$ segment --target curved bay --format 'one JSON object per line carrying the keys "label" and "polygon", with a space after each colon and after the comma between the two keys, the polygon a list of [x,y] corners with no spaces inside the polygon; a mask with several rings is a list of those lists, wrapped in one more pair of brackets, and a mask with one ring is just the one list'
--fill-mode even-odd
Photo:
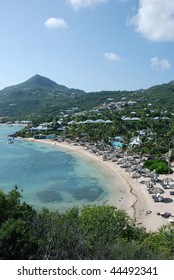
{"label": "curved bay", "polygon": [[6,191],[11,190],[16,184],[20,190],[22,189],[23,200],[30,204],[36,209],[40,209],[44,207],[51,209],[59,209],[63,210],[76,205],[80,205],[92,203],[103,203],[107,198],[108,194],[106,186],[106,182],[103,174],[98,171],[96,166],[89,163],[85,160],[58,149],[57,147],[35,142],[35,143],[17,139],[14,140],[14,144],[7,144],[7,135],[13,133],[21,128],[13,127],[8,127],[0,126],[0,150],[1,154],[0,167],[0,188]]}

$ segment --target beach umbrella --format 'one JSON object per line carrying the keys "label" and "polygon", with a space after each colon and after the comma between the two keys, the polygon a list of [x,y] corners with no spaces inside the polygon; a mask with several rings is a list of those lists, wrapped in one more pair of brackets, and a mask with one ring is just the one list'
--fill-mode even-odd
{"label": "beach umbrella", "polygon": [[137,172],[138,173],[139,168],[140,167],[135,165],[134,167],[134,165],[130,168],[132,168],[132,170]]}
{"label": "beach umbrella", "polygon": [[141,182],[140,180],[140,184],[146,184],[146,181],[142,180]]}
{"label": "beach umbrella", "polygon": [[168,177],[164,179],[163,178],[162,182],[165,183],[173,182],[174,180],[172,178]]}
{"label": "beach umbrella", "polygon": [[135,159],[133,160],[131,160],[131,164],[133,165],[137,165],[138,163]]}
{"label": "beach umbrella", "polygon": [[126,160],[124,159],[119,160],[117,163],[120,164],[124,164]]}
{"label": "beach umbrella", "polygon": [[156,193],[163,194],[164,192],[164,190],[160,189],[162,188],[156,187],[151,187],[149,190],[149,194],[158,194]]}
{"label": "beach umbrella", "polygon": [[117,162],[119,160],[115,157],[113,157],[111,158],[112,162]]}
{"label": "beach umbrella", "polygon": [[151,182],[150,180],[143,180],[139,182],[142,184],[146,184],[144,185],[149,186]]}
{"label": "beach umbrella", "polygon": [[174,189],[174,184],[172,184],[170,185],[169,183],[169,189]]}
{"label": "beach umbrella", "polygon": [[130,157],[127,157],[127,161],[134,161],[134,158],[132,156],[128,156]]}
{"label": "beach umbrella", "polygon": [[[134,169],[134,171],[137,171],[135,172],[140,174],[140,172],[138,171],[140,171],[142,167],[139,165],[134,165],[132,166]],[[141,175],[142,175],[142,174],[141,173]]]}
{"label": "beach umbrella", "polygon": [[132,174],[132,178],[133,178],[137,179],[141,177],[141,174],[137,172],[136,172]]}
{"label": "beach umbrella", "polygon": [[130,163],[126,162],[122,165],[123,168],[127,168],[132,166]]}
{"label": "beach umbrella", "polygon": [[129,173],[134,171],[135,170],[131,167],[127,168],[124,170]]}
{"label": "beach umbrella", "polygon": [[149,173],[149,169],[145,168],[143,168],[139,171],[142,173]]}
{"label": "beach umbrella", "polygon": [[152,172],[153,173],[149,173],[149,177],[151,177],[151,178],[156,180],[159,176],[159,174]]}

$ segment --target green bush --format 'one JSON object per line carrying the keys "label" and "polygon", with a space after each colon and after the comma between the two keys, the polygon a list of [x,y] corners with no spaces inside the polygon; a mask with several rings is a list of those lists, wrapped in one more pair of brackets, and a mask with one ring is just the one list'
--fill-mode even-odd
{"label": "green bush", "polygon": [[168,165],[166,161],[162,160],[158,160],[154,159],[155,160],[148,160],[144,163],[144,167],[148,168],[151,171],[156,170],[154,171],[158,174],[171,174],[173,172],[171,168]]}
{"label": "green bush", "polygon": [[97,205],[90,206],[86,205],[81,208],[76,207],[69,209],[62,213],[58,211],[51,212],[45,208],[41,211],[37,212],[29,205],[25,203],[21,203],[21,195],[16,188],[7,194],[0,190],[0,260],[99,260],[170,260],[174,260],[174,232],[172,224],[162,228],[157,232],[153,233],[147,232],[144,228],[140,228],[134,225],[134,221],[122,210],[117,209],[113,206],[106,205],[96,206]]}

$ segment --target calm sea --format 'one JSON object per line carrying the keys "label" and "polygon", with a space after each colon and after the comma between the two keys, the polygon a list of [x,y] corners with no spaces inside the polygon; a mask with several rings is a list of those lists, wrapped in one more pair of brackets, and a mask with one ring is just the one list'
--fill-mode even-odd
{"label": "calm sea", "polygon": [[7,144],[8,136],[9,135],[21,129],[21,127],[16,127],[0,126],[0,189],[7,191],[12,190],[16,184],[22,192],[23,200],[31,205],[36,209],[40,209],[45,207],[51,210],[64,210],[75,205],[94,204],[102,203],[108,199],[108,191],[106,185],[106,180],[103,174],[98,170],[96,166],[85,160],[79,157],[63,151],[53,146],[35,142],[28,142],[24,140],[14,139],[14,144]]}

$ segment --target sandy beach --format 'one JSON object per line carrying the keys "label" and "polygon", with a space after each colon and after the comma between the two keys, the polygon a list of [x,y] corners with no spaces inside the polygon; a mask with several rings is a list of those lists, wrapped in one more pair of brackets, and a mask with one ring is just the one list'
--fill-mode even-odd
{"label": "sandy beach", "polygon": [[[83,147],[78,145],[73,145],[65,142],[61,142],[45,140],[36,140],[37,142],[41,142],[47,144],[53,145],[72,154],[77,155],[92,163],[96,165],[107,178],[108,188],[110,194],[109,199],[105,204],[115,206],[119,209],[125,210],[128,215],[132,218],[137,226],[144,227],[149,231],[153,232],[158,230],[161,226],[169,224],[169,219],[157,215],[157,212],[169,212],[174,213],[174,202],[170,194],[170,190],[168,188],[163,195],[164,198],[171,198],[169,203],[160,202],[156,202],[152,199],[152,195],[148,191],[146,185],[141,183],[142,178],[134,179],[117,164],[111,161],[103,161],[102,157],[94,154],[87,150]],[[165,175],[160,175],[162,179],[166,177]],[[174,178],[173,173],[170,177]],[[33,139],[29,139],[30,141],[34,141]]]}

